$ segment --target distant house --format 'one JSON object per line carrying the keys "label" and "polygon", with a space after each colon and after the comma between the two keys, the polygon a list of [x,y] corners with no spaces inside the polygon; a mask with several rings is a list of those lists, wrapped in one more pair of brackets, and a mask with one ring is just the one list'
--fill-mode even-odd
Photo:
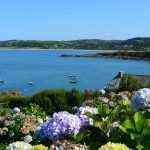
{"label": "distant house", "polygon": [[110,91],[114,91],[119,90],[120,85],[122,77],[125,75],[130,75],[128,76],[132,77],[138,81],[138,83],[141,83],[139,84],[143,86],[141,87],[147,87],[148,84],[150,87],[150,75],[143,75],[129,74],[125,72],[121,71],[106,85],[105,89]]}

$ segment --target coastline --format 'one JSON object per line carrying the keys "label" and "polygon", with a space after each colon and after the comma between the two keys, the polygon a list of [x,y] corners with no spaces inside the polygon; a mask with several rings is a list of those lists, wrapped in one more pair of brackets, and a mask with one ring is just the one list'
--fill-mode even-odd
{"label": "coastline", "polygon": [[[70,57],[79,58],[83,57],[81,58],[113,58],[118,59],[133,60],[137,60],[150,61],[150,57],[140,56],[133,55],[135,56],[132,55],[135,53],[139,54],[138,53],[138,52],[134,51],[130,52],[126,52],[127,55],[124,55],[123,52],[115,51],[111,52],[107,52],[103,51],[105,52],[100,52],[99,54],[99,52],[95,54],[84,54],[78,55],[80,54],[74,55],[63,54],[59,57],[64,57],[68,58]],[[142,54],[145,52],[139,52],[142,53]]]}
{"label": "coastline", "polygon": [[[103,52],[112,52],[123,51],[125,50],[117,50],[113,49],[115,50],[105,49],[107,50],[101,49],[70,49],[56,48],[49,48],[45,49],[47,48],[32,47],[27,47],[29,48],[25,47],[20,47],[22,48],[14,47],[0,47],[0,51],[3,50],[9,50],[7,51],[12,50],[16,50],[20,51],[25,50],[29,51],[32,50],[39,51],[40,50],[44,51],[51,50],[49,51],[54,50],[61,50],[59,51],[64,50],[69,50],[67,51],[72,50],[76,50],[74,51],[78,50],[82,51],[80,50],[87,51],[96,51],[100,52],[98,51]],[[128,51],[132,51],[134,50],[130,50]]]}

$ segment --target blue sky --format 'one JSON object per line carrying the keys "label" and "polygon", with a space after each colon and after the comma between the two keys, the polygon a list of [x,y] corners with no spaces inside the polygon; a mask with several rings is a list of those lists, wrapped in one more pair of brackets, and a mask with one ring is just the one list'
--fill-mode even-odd
{"label": "blue sky", "polygon": [[85,39],[97,38],[102,39],[125,39],[133,37],[137,37],[141,36],[145,37],[150,36],[150,0],[0,0],[0,40],[17,39],[57,40]]}

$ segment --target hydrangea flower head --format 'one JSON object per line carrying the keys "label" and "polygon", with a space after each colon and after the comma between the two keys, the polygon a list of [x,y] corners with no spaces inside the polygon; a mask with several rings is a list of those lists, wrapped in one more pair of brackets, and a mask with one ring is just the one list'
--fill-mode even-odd
{"label": "hydrangea flower head", "polygon": [[41,127],[40,134],[42,137],[45,137],[50,140],[55,141],[66,136],[70,135],[74,135],[78,134],[81,127],[81,123],[80,118],[76,115],[71,114],[67,112],[57,112],[59,113],[54,113],[52,119],[49,120]]}
{"label": "hydrangea flower head", "polygon": [[81,107],[79,108],[77,113],[75,114],[80,118],[82,125],[80,126],[84,127],[90,125],[94,124],[93,123],[93,120],[86,115],[87,111],[88,112],[92,114],[97,114],[98,113],[97,109],[92,107],[86,106],[85,107]]}
{"label": "hydrangea flower head", "polygon": [[136,111],[140,109],[143,109],[147,107],[150,107],[150,89],[146,88],[142,89],[141,89],[134,93],[134,95],[132,97],[132,104],[131,102],[133,110]]}
{"label": "hydrangea flower head", "polygon": [[113,122],[110,126],[109,132],[109,136],[112,136],[116,131],[119,126],[119,122],[115,121],[117,122]]}
{"label": "hydrangea flower head", "polygon": [[110,142],[102,146],[101,147],[99,150],[130,150],[127,146],[123,144],[113,143]]}
{"label": "hydrangea flower head", "polygon": [[20,108],[16,107],[14,107],[13,110],[14,113],[19,113],[20,112]]}
{"label": "hydrangea flower head", "polygon": [[19,141],[9,144],[9,147],[8,145],[7,150],[31,150],[32,148],[33,147],[29,144],[21,141]]}
{"label": "hydrangea flower head", "polygon": [[107,94],[105,93],[107,92],[103,89],[102,88],[99,92],[103,95]]}
{"label": "hydrangea flower head", "polygon": [[41,144],[39,145],[37,145],[33,146],[31,150],[48,150],[48,147],[45,146]]}
{"label": "hydrangea flower head", "polygon": [[32,140],[32,136],[28,135],[27,134],[24,138],[24,142],[28,143],[32,142],[33,138]]}

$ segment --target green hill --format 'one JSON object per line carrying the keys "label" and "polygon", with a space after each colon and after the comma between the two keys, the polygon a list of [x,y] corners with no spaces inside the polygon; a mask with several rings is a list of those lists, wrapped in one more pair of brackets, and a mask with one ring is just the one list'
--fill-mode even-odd
{"label": "green hill", "polygon": [[81,40],[63,41],[46,41],[28,40],[16,40],[0,41],[0,47],[20,48],[33,48],[52,49],[88,49],[95,50],[93,49],[104,50],[145,50],[150,49],[150,38],[131,38],[133,39],[123,40],[108,40],[90,39]]}

